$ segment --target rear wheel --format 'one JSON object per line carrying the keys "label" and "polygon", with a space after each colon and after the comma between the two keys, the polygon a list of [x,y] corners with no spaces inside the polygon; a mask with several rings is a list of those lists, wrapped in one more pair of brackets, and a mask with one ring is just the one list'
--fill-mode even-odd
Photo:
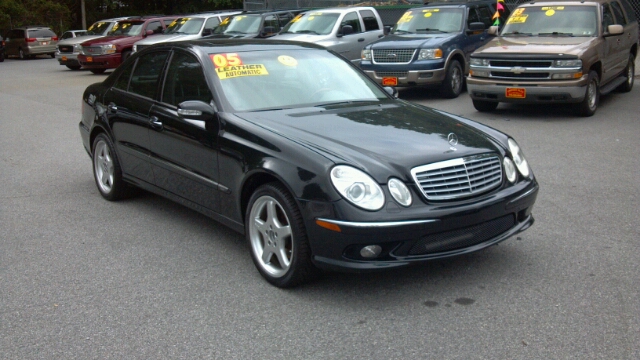
{"label": "rear wheel", "polygon": [[293,287],[309,280],[316,274],[317,270],[311,262],[311,252],[302,216],[293,198],[284,186],[278,183],[270,183],[260,186],[251,197],[245,219],[246,236],[251,248],[251,256],[259,272],[268,282],[279,287]]}
{"label": "rear wheel", "polygon": [[625,70],[625,73],[627,80],[622,84],[618,87],[618,90],[622,92],[630,92],[632,89],[634,84],[635,68],[635,60],[634,56],[630,53],[627,66]]}
{"label": "rear wheel", "polygon": [[585,96],[582,102],[576,105],[576,110],[577,114],[584,117],[588,117],[594,115],[597,109],[599,102],[600,93],[599,92],[599,78],[598,74],[594,70],[589,72],[587,87]]}
{"label": "rear wheel", "polygon": [[462,91],[464,82],[464,78],[462,68],[458,60],[453,60],[447,69],[446,72],[445,78],[440,88],[441,95],[446,98],[455,98],[459,96]]}
{"label": "rear wheel", "polygon": [[22,60],[26,59],[27,57],[22,48],[19,48],[18,55],[18,57]]}
{"label": "rear wheel", "polygon": [[105,72],[107,70],[105,69],[90,69],[90,71],[94,74],[101,74]]}
{"label": "rear wheel", "polygon": [[72,70],[78,70],[82,67],[78,65],[66,65],[66,67]]}
{"label": "rear wheel", "polygon": [[4,52],[0,52],[0,62],[3,62],[5,58],[5,56]]}
{"label": "rear wheel", "polygon": [[49,54],[51,58],[55,58],[55,53],[51,53]]}
{"label": "rear wheel", "polygon": [[488,112],[492,111],[496,109],[498,105],[498,102],[494,102],[478,100],[473,99],[472,101],[475,108],[477,110],[481,112]]}

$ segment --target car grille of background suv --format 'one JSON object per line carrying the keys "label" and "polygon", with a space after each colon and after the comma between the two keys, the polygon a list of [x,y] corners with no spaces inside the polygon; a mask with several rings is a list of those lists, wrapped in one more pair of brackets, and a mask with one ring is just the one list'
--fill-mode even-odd
{"label": "car grille of background suv", "polygon": [[512,214],[464,228],[426,236],[421,238],[409,251],[409,255],[421,255],[449,251],[473,246],[492,239],[499,235],[504,233],[515,225],[515,218],[513,214]]}
{"label": "car grille of background suv", "polygon": [[380,72],[376,71],[375,73],[377,77],[391,77],[406,78],[408,73],[407,71],[396,71]]}
{"label": "car grille of background suv", "polygon": [[59,52],[62,53],[73,53],[73,46],[71,45],[59,45],[58,48]]}
{"label": "car grille of background suv", "polygon": [[429,200],[451,200],[475,195],[492,189],[500,185],[502,181],[502,170],[500,158],[493,154],[481,155],[454,159],[421,166],[411,169],[413,178],[425,197]]}
{"label": "car grille of background suv", "polygon": [[373,49],[373,63],[394,63],[405,64],[410,63],[414,55],[417,50],[415,49]]}
{"label": "car grille of background suv", "polygon": [[95,46],[97,47],[83,47],[82,51],[83,55],[92,56],[98,55],[102,55],[102,49],[103,48]]}

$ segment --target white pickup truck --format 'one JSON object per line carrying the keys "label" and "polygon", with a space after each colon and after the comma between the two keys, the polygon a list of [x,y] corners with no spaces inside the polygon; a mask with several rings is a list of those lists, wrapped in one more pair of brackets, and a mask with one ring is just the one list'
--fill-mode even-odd
{"label": "white pickup truck", "polygon": [[384,26],[379,14],[373,7],[340,7],[308,11],[299,15],[286,25],[279,34],[268,39],[272,40],[289,40],[316,43],[336,52],[353,62],[359,64],[362,50],[366,45],[384,36]]}

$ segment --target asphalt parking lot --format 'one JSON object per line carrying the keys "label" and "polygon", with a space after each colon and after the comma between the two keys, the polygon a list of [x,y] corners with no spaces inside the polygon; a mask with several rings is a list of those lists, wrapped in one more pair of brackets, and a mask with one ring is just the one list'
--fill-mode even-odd
{"label": "asphalt parking lot", "polygon": [[595,116],[581,119],[563,106],[516,106],[503,104],[493,113],[477,113],[466,93],[453,100],[440,99],[436,93],[419,89],[401,90],[399,97],[476,120],[512,135],[522,147],[540,184],[533,227],[516,237],[481,252],[404,269],[363,275],[330,273],[308,285],[290,290],[277,289],[263,280],[253,266],[244,238],[198,213],[146,192],[117,204],[101,199],[92,177],[91,162],[83,148],[78,129],[81,95],[86,86],[108,76],[68,70],[49,57],[23,61],[8,59],[0,65],[0,347],[1,359],[127,359],[174,358],[253,359],[257,358],[320,359],[640,359],[640,215],[640,149],[637,138],[640,133],[640,82],[630,93],[605,95]]}

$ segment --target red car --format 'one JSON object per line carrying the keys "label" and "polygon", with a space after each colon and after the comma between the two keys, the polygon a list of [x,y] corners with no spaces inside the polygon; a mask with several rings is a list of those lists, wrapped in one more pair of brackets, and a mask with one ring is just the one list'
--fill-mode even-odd
{"label": "red car", "polygon": [[135,18],[119,21],[114,27],[108,36],[86,41],[81,44],[82,48],[78,56],[78,60],[82,68],[88,69],[95,74],[101,74],[107,70],[116,68],[129,57],[134,43],[142,39],[155,34],[159,34],[178,16],[154,16],[152,17],[145,17]]}

